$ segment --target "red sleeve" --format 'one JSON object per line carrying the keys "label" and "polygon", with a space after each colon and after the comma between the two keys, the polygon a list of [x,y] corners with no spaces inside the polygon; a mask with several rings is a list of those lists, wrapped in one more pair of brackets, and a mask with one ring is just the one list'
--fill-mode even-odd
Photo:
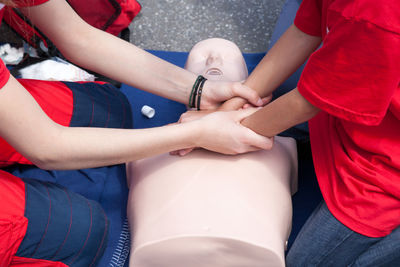
{"label": "red sleeve", "polygon": [[25,7],[39,5],[44,3],[50,0],[15,0],[13,1],[17,6],[18,7]]}
{"label": "red sleeve", "polygon": [[[383,29],[371,23],[360,20],[347,19],[336,14],[333,25],[330,25],[330,30],[324,39],[322,47],[311,55],[304,69],[298,84],[298,90],[306,99],[319,108],[337,117],[366,125],[377,125],[382,120],[399,85],[400,77],[400,34]],[[332,18],[335,14],[330,14]]]}
{"label": "red sleeve", "polygon": [[2,60],[0,58],[0,91],[7,82],[9,80],[10,74],[9,70],[6,67]]}
{"label": "red sleeve", "polygon": [[0,26],[1,24],[3,19],[4,13],[4,9],[5,11],[4,7],[4,6],[0,8]]}
{"label": "red sleeve", "polygon": [[322,16],[321,12],[320,1],[316,0],[303,0],[296,14],[294,22],[295,26],[305,33],[310,35],[317,36],[321,36],[321,16]]}

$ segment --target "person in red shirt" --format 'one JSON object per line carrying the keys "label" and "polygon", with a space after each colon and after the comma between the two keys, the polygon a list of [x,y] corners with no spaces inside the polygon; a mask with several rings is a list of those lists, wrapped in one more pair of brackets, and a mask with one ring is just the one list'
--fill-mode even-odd
{"label": "person in red shirt", "polygon": [[[260,96],[267,96],[308,59],[296,88],[272,102],[244,120],[242,124],[262,135],[271,137],[299,123],[309,120],[310,137],[315,169],[324,201],[305,224],[287,255],[287,266],[400,266],[400,86],[400,2],[393,0],[380,2],[369,0],[304,0],[297,13],[294,23],[270,50],[244,83],[259,92]],[[243,99],[232,99],[224,104],[231,109],[243,106]]]}
{"label": "person in red shirt", "polygon": [[[259,149],[270,149],[272,144],[270,139],[257,134],[238,123],[244,118],[253,113],[255,109],[217,113],[192,122],[147,129],[121,129],[125,124],[110,128],[72,127],[71,123],[83,118],[75,118],[75,103],[71,104],[71,90],[82,94],[82,85],[53,82],[18,80],[11,75],[4,64],[0,61],[0,126],[1,166],[17,163],[32,164],[44,169],[63,170],[89,168],[117,164],[171,151],[197,146],[227,154],[236,154]],[[20,179],[0,169],[0,266],[94,266],[103,253],[107,238],[108,221],[101,207],[96,203],[53,183],[42,182],[31,179]],[[68,60],[85,68],[146,91],[183,103],[188,103],[192,91],[196,86],[197,75],[162,60],[112,35],[91,27],[77,15],[65,0],[17,0],[0,2],[18,7],[57,47]],[[201,98],[194,95],[196,108],[209,109],[218,107],[220,103],[235,96],[243,97],[255,105],[261,105],[262,101],[256,92],[241,83],[204,81]],[[89,97],[91,114],[85,126],[93,125],[97,119],[95,111],[104,98]],[[99,95],[113,94],[113,89],[91,85]],[[117,105],[125,105],[126,99],[116,97]],[[106,102],[105,110],[116,104],[111,101]],[[54,91],[48,89],[50,84]]]}

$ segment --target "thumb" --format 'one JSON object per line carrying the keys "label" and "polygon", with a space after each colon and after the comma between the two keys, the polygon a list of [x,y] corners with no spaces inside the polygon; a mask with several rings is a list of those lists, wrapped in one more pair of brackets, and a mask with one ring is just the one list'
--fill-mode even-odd
{"label": "thumb", "polygon": [[274,95],[270,94],[269,96],[262,98],[263,105],[261,106],[264,106],[269,103],[272,99],[272,96]]}
{"label": "thumb", "polygon": [[236,83],[236,86],[233,87],[233,92],[235,96],[237,96],[241,97],[245,99],[249,102],[255,106],[262,106],[263,103],[261,98],[260,97],[257,92],[252,89],[244,84],[239,83],[239,87]]}
{"label": "thumb", "polygon": [[251,130],[243,126],[247,131],[247,137],[248,145],[255,147],[260,149],[269,150],[273,147],[273,138],[266,137],[258,134]]}

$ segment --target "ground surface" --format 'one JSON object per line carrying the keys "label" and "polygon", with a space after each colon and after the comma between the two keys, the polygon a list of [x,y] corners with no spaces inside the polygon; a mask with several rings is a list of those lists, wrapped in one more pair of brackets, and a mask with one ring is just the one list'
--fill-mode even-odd
{"label": "ground surface", "polygon": [[285,0],[138,0],[142,7],[140,14],[136,17],[131,25],[131,42],[140,47],[146,49],[172,51],[189,51],[193,44],[201,40],[212,37],[218,37],[228,39],[236,43],[242,51],[246,53],[259,52],[265,52],[268,46],[275,24]]}

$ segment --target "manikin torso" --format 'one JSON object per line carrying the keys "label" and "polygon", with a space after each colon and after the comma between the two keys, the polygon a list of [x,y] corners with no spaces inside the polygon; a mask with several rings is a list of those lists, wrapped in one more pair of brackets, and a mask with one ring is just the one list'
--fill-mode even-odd
{"label": "manikin torso", "polygon": [[[194,151],[183,157],[164,154],[126,164],[130,193],[128,207],[128,217],[130,222],[132,237],[130,260],[130,266],[140,267],[228,267],[285,266],[284,255],[285,245],[291,229],[292,211],[291,196],[297,188],[297,155],[295,139],[285,137],[275,137],[273,149],[266,151],[260,151],[234,156],[223,155],[201,149]],[[247,77],[247,70],[240,66],[242,73],[224,69],[216,57],[209,61],[205,68],[193,70],[192,62],[199,65],[200,60],[189,56],[186,67],[197,73],[216,75],[245,75],[239,79]],[[201,52],[210,47],[223,47],[226,53],[226,40],[218,39],[209,39],[205,44],[199,43]],[[241,57],[237,57],[236,65],[245,63],[238,48]]]}

